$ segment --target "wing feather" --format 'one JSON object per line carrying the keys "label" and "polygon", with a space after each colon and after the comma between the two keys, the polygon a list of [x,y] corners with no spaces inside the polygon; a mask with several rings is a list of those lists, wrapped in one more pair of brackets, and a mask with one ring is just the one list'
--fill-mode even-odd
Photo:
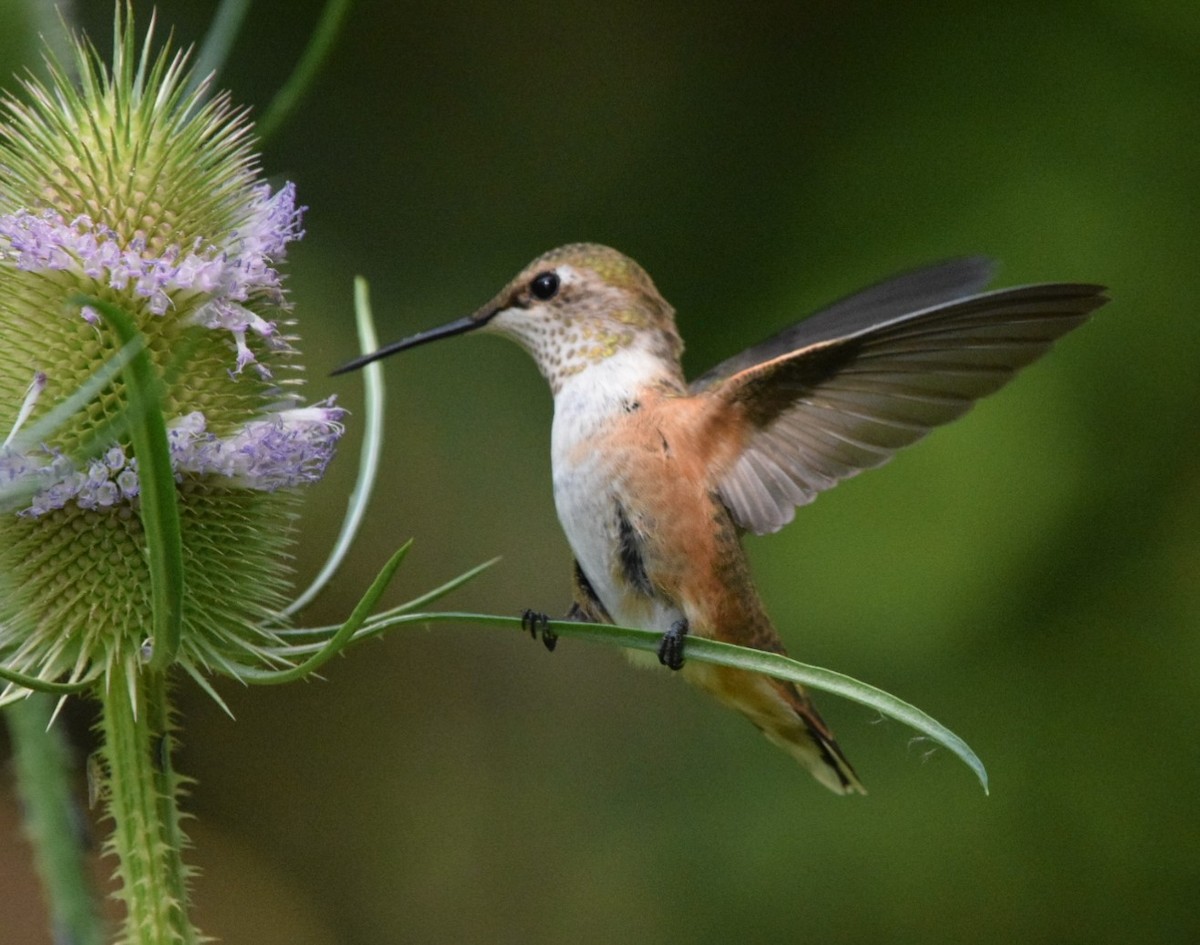
{"label": "wing feather", "polygon": [[839,300],[762,342],[722,362],[694,381],[691,386],[693,392],[712,386],[720,380],[775,357],[810,345],[843,337],[860,330],[876,327],[898,317],[971,295],[982,290],[992,278],[995,263],[986,257],[976,256],[949,260],[896,276]]}
{"label": "wing feather", "polygon": [[[981,260],[959,260],[879,285],[837,304],[719,365],[692,384],[692,392],[711,399],[714,418],[733,411],[752,431],[717,483],[718,492],[740,526],[759,533],[777,530],[792,519],[795,508],[844,479],[887,461],[895,451],[966,412],[976,400],[1002,387],[1020,369],[1044,354],[1056,339],[1076,327],[1107,300],[1102,286],[1075,284],[1047,284],[962,296],[963,286],[974,288],[988,271]],[[913,302],[927,306],[900,310]]]}

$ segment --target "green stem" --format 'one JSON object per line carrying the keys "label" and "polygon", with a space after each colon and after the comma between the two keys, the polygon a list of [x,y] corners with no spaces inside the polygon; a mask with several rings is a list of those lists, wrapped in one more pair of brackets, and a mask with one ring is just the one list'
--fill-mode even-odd
{"label": "green stem", "polygon": [[133,680],[131,667],[114,668],[102,698],[103,751],[107,767],[106,798],[114,829],[108,846],[118,859],[117,874],[121,883],[119,896],[127,909],[119,945],[195,945],[201,938],[187,917],[187,871],[182,862],[183,839],[177,805],[179,782],[170,765],[170,712],[164,675],[147,671]]}
{"label": "green stem", "polygon": [[152,607],[152,647],[151,670],[162,672],[174,662],[180,644],[185,578],[179,507],[165,419],[162,408],[162,381],[143,343],[138,341],[140,333],[132,318],[120,307],[93,297],[76,295],[69,301],[79,305],[89,305],[101,314],[125,347],[138,346],[123,373],[130,402],[125,414],[129,421],[129,433],[138,467],[140,515],[145,532]]}
{"label": "green stem", "polygon": [[189,902],[188,885],[191,871],[182,861],[182,852],[189,845],[181,826],[181,813],[178,802],[183,794],[183,779],[174,771],[172,755],[176,742],[174,734],[175,729],[164,677],[155,673],[150,684],[157,687],[157,692],[152,688],[148,702],[149,721],[152,732],[160,733],[154,756],[159,813],[168,849],[174,852],[174,862],[166,875],[177,901],[185,905]]}
{"label": "green stem", "polygon": [[256,126],[256,131],[260,141],[267,141],[282,127],[295,111],[326,59],[349,11],[352,0],[327,0],[317,25],[299,62],[283,86],[275,96]]}
{"label": "green stem", "polygon": [[84,945],[101,945],[104,937],[101,921],[93,898],[82,848],[83,822],[70,782],[70,754],[60,728],[50,726],[56,700],[47,694],[36,693],[8,707],[5,713],[13,744],[17,782],[25,816],[26,833],[33,847],[35,864],[48,900],[55,941]]}
{"label": "green stem", "polygon": [[249,0],[222,0],[218,7],[196,58],[190,84],[193,88],[210,75],[218,76],[224,67],[250,6]]}

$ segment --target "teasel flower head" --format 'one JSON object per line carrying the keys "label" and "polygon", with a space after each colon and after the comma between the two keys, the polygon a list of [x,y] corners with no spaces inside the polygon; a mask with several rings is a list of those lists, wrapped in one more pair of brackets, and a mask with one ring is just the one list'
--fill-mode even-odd
{"label": "teasel flower head", "polygon": [[[137,331],[136,355],[151,366],[165,428],[184,565],[178,639],[171,659],[198,679],[261,665],[277,642],[269,627],[288,587],[288,556],[300,488],[321,478],[340,435],[342,411],[330,402],[305,405],[288,301],[279,268],[290,244],[304,234],[294,185],[271,186],[260,175],[248,116],[202,84],[191,90],[184,56],[152,48],[150,29],[140,50],[119,16],[111,68],[82,41],[70,69],[51,61],[47,81],[26,78],[0,109],[0,668],[45,681],[102,683],[118,667],[130,679],[155,647],[149,542],[143,518],[145,460],[135,454],[128,364],[132,348],[105,313],[118,310]],[[10,683],[0,698],[10,700],[28,691]]]}

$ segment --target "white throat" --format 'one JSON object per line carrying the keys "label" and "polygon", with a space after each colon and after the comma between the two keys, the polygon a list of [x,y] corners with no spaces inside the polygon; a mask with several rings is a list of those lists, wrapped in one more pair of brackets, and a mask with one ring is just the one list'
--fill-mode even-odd
{"label": "white throat", "polygon": [[556,458],[583,440],[592,436],[613,416],[633,409],[639,392],[669,373],[660,358],[635,344],[625,348],[575,374],[564,378],[555,398],[552,432],[552,452]]}

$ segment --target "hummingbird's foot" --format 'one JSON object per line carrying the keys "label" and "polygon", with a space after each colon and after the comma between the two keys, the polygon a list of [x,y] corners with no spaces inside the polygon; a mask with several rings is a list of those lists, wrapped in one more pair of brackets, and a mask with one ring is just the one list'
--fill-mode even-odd
{"label": "hummingbird's foot", "polygon": [[687,619],[680,619],[674,623],[668,631],[664,633],[658,649],[658,658],[660,663],[674,671],[680,670],[684,663],[683,651],[685,638],[689,631]]}
{"label": "hummingbird's foot", "polygon": [[543,612],[538,612],[531,609],[527,609],[522,612],[522,627],[530,632],[532,638],[536,641],[540,630],[542,641],[547,650],[552,652],[557,644],[558,636],[549,630],[549,616]]}

